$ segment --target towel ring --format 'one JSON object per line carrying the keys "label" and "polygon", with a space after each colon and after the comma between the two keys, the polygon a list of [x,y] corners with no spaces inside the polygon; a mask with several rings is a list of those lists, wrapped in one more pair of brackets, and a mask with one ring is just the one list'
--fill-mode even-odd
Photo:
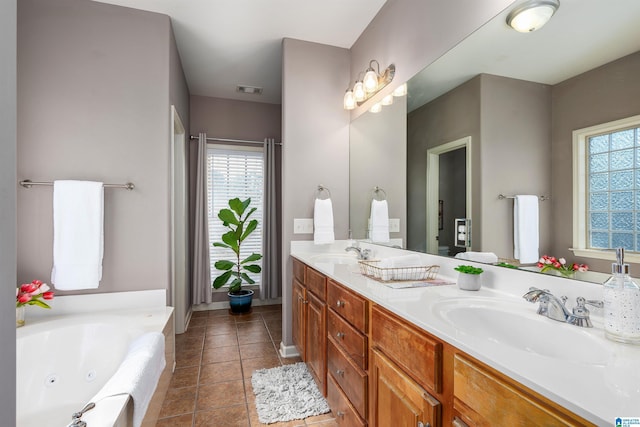
{"label": "towel ring", "polygon": [[[382,201],[387,199],[387,197],[386,193],[381,187],[375,186],[372,190],[373,195],[373,199],[378,201]],[[377,197],[382,197],[380,198],[375,198]]]}
{"label": "towel ring", "polygon": [[316,193],[316,198],[321,199],[322,194],[325,192],[326,192],[327,197],[324,199],[329,199],[331,198],[331,194],[328,188],[322,185],[318,185]]}

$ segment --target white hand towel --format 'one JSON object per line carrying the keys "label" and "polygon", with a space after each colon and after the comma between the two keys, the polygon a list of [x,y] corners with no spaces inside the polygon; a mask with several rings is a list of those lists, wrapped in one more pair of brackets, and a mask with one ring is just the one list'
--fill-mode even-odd
{"label": "white hand towel", "polygon": [[372,200],[369,225],[370,233],[370,238],[372,242],[389,242],[389,224],[388,205],[386,200]]}
{"label": "white hand towel", "polygon": [[420,278],[421,272],[411,274],[410,271],[408,275],[406,271],[396,271],[392,269],[401,268],[418,267],[424,264],[418,254],[410,254],[408,255],[404,255],[385,258],[381,260],[378,264],[381,270],[381,280],[388,280],[400,279],[411,280],[416,280]]}
{"label": "white hand towel", "polygon": [[533,263],[539,261],[539,229],[538,206],[538,197],[534,195],[516,195],[514,202],[514,258],[518,259],[522,264]]}
{"label": "white hand towel", "polygon": [[53,199],[53,218],[54,230],[52,282],[58,290],[93,289],[98,288],[102,275],[103,243],[103,183],[86,181],[55,181]]}
{"label": "white hand towel", "polygon": [[491,252],[480,252],[469,251],[465,252],[456,253],[455,258],[460,259],[478,262],[492,264],[498,262],[498,257],[495,253]]}
{"label": "white hand towel", "polygon": [[134,404],[133,411],[133,427],[139,427],[141,424],[166,363],[165,356],[165,344],[164,335],[159,332],[149,332],[139,337],[130,345],[127,355],[114,375],[110,378],[102,389],[95,395],[91,401],[96,403],[105,398],[118,395],[127,394],[131,396]]}
{"label": "white hand towel", "polygon": [[322,244],[333,243],[335,239],[334,232],[333,212],[331,199],[322,199],[316,198],[314,208],[314,244]]}

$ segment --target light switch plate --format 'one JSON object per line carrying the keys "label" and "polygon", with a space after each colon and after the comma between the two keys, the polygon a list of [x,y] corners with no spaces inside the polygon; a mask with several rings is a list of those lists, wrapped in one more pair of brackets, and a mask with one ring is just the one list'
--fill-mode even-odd
{"label": "light switch plate", "polygon": [[294,218],[294,234],[313,234],[313,219],[309,218]]}
{"label": "light switch plate", "polygon": [[400,232],[400,219],[398,218],[390,218],[389,221],[389,231],[392,232]]}

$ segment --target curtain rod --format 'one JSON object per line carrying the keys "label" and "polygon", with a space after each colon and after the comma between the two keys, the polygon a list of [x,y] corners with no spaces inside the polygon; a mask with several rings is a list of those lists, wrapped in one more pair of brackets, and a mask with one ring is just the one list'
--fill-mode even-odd
{"label": "curtain rod", "polygon": [[[207,141],[227,142],[228,143],[241,143],[256,144],[260,144],[260,145],[264,144],[264,141],[249,140],[231,139],[224,138],[206,137]],[[200,138],[197,136],[191,135],[189,140],[197,140]],[[282,145],[281,141],[274,144],[278,145]]]}

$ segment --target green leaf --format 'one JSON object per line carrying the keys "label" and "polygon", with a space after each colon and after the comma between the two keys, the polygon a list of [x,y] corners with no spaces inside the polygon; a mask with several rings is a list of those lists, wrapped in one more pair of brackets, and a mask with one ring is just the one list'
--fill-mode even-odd
{"label": "green leaf", "polygon": [[226,233],[225,233],[222,237],[223,242],[227,244],[231,250],[232,249],[237,255],[239,249],[235,231],[230,231]]}
{"label": "green leaf", "polygon": [[475,275],[483,273],[483,269],[478,267],[474,267],[469,265],[460,265],[456,267],[455,266],[454,270],[467,274],[471,274]]}
{"label": "green leaf", "polygon": [[214,242],[213,245],[215,247],[220,247],[224,248],[233,249],[230,246],[224,243],[220,242]]}
{"label": "green leaf", "polygon": [[49,309],[50,307],[48,304],[43,301],[35,298],[31,300],[26,304],[32,305],[36,305],[40,307]]}
{"label": "green leaf", "polygon": [[[245,211],[248,206],[249,206],[251,202],[251,198],[248,198],[242,202],[243,208],[243,212]],[[249,215],[252,213],[250,212],[248,215]],[[255,208],[254,209],[255,211]]]}
{"label": "green leaf", "polygon": [[251,265],[244,265],[243,268],[248,271],[252,273],[260,273],[261,271],[261,267],[258,265],[253,264]]}
{"label": "green leaf", "polygon": [[217,277],[216,277],[213,283],[213,288],[218,289],[226,284],[229,279],[231,276],[232,272],[231,271],[227,271]]}
{"label": "green leaf", "polygon": [[255,230],[258,224],[258,221],[254,219],[250,221],[246,228],[246,229],[242,235],[240,240],[243,241]]}
{"label": "green leaf", "polygon": [[241,264],[244,264],[248,262],[256,261],[262,258],[262,255],[256,253],[252,253],[252,254],[243,260],[242,259]]}
{"label": "green leaf", "polygon": [[255,208],[253,208],[249,211],[245,217],[245,221],[246,220],[258,209],[254,207]]}
{"label": "green leaf", "polygon": [[221,209],[218,215],[218,218],[224,222],[226,227],[227,224],[239,225],[239,221],[238,219],[231,210],[227,209]]}
{"label": "green leaf", "polygon": [[214,265],[216,269],[221,270],[229,270],[236,266],[237,265],[233,262],[226,260],[218,260]]}
{"label": "green leaf", "polygon": [[235,278],[231,283],[229,288],[229,292],[235,292],[241,290],[242,280],[238,278]]}
{"label": "green leaf", "polygon": [[246,282],[249,284],[255,284],[255,281],[249,276],[245,273],[244,272],[241,276],[244,280]]}
{"label": "green leaf", "polygon": [[229,200],[229,205],[232,210],[239,216],[237,217],[241,217],[246,207],[245,206],[243,202],[238,198],[234,198],[234,199]]}

